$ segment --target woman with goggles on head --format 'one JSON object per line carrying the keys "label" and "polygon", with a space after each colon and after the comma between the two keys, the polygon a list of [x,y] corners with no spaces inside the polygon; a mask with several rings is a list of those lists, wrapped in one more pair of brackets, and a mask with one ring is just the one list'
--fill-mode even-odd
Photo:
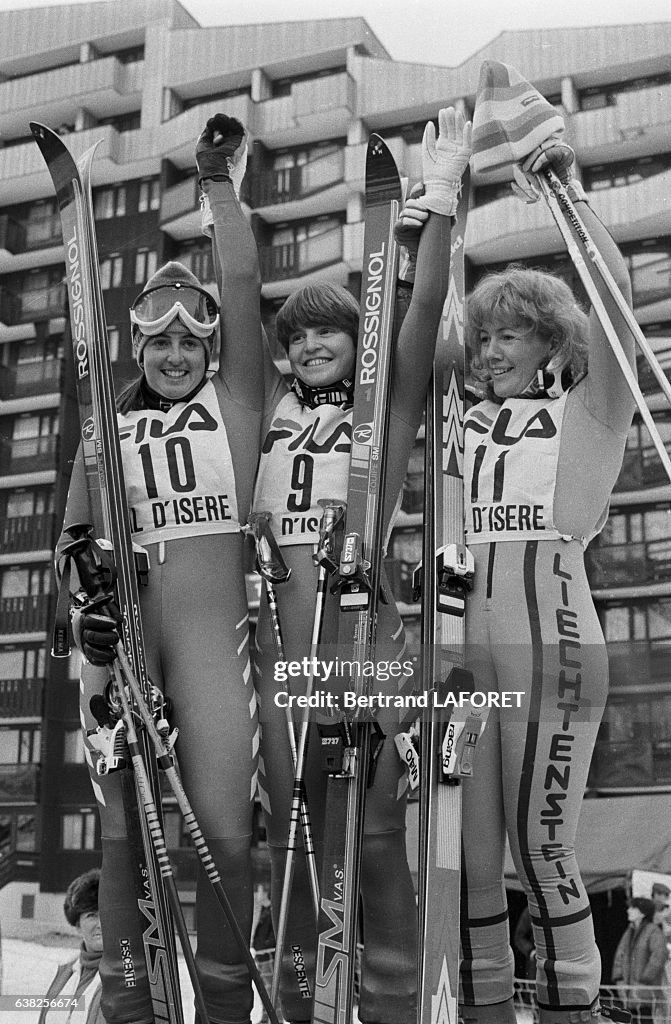
{"label": "woman with goggles on head", "polygon": [[[179,728],[178,757],[184,784],[242,930],[251,933],[253,894],[250,850],[257,742],[256,705],[249,664],[248,617],[240,525],[247,521],[259,448],[263,383],[258,259],[255,241],[237,197],[246,159],[246,132],[237,120],[216,114],[202,134],[195,152],[201,185],[208,200],[221,310],[188,269],[176,262],[167,263],[150,280],[130,310],[133,351],[141,373],[117,398],[118,418],[125,481],[134,540],[150,552],[149,584],[140,591],[149,678],[172,703],[172,723]],[[121,791],[123,771],[102,778],[92,775],[100,812],[103,853],[100,910],[105,949],[101,969],[104,1014],[108,1024],[154,1024],[142,940],[144,924],[139,918]],[[216,899],[201,871],[196,898],[197,959],[211,1024],[248,1024],[253,998],[248,972]],[[73,633],[83,655],[82,717],[85,731],[97,727],[89,709],[91,696],[104,692],[118,634],[114,619],[74,612]],[[76,462],[64,524],[87,521],[87,498],[82,466]],[[129,957],[135,984],[128,986]]]}

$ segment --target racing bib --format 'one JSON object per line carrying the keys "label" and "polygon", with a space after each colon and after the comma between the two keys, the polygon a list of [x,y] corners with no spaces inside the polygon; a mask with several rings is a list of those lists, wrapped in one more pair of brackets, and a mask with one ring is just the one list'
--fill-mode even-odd
{"label": "racing bib", "polygon": [[513,540],[556,539],[561,536],[553,521],[553,506],[563,417],[567,398],[565,393],[560,399],[508,399],[500,406],[490,401],[481,402],[468,412],[465,422],[465,470],[466,538],[468,544]]}
{"label": "racing bib", "polygon": [[304,406],[293,392],[285,396],[278,405],[262,449],[254,497],[254,510],[271,512],[273,533],[279,545],[312,544],[317,542],[323,509],[318,503],[319,499],[346,500],[351,450],[351,411],[332,405],[323,405],[313,409]]}
{"label": "racing bib", "polygon": [[178,403],[167,412],[145,409],[118,416],[119,432],[133,540],[145,544],[216,533],[231,533],[240,531],[232,461],[227,435],[214,385],[209,381],[188,404]]}

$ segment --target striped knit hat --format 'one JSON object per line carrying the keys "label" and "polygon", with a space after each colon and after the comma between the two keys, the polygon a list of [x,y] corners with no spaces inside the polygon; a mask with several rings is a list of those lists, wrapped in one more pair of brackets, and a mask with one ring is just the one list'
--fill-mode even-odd
{"label": "striped knit hat", "polygon": [[482,66],[473,119],[473,149],[472,166],[475,173],[489,171],[522,161],[552,135],[560,135],[564,129],[563,119],[545,98],[511,66],[497,61],[485,61]]}

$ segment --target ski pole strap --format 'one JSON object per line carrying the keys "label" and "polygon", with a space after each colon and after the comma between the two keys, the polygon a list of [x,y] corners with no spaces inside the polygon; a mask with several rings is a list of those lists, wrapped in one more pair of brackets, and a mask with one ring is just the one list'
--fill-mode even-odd
{"label": "ski pole strap", "polygon": [[243,528],[243,532],[254,540],[256,553],[257,568],[261,576],[271,584],[287,582],[291,575],[291,569],[287,567],[271,528],[270,523],[273,514],[269,511],[251,512],[248,522]]}
{"label": "ski pole strap", "polygon": [[318,504],[322,507],[323,511],[320,523],[319,538],[313,558],[315,565],[323,567],[328,574],[334,574],[338,568],[343,537],[346,505],[334,499],[318,499]]}
{"label": "ski pole strap", "polygon": [[74,562],[79,578],[81,589],[87,598],[80,606],[89,612],[114,602],[114,590],[117,574],[111,557],[91,535],[93,527],[85,523],[70,525],[63,533],[71,539],[62,549],[57,560],[57,573],[60,577],[52,641],[52,656],[57,657],[69,657],[71,650],[69,632],[70,586],[72,563]]}

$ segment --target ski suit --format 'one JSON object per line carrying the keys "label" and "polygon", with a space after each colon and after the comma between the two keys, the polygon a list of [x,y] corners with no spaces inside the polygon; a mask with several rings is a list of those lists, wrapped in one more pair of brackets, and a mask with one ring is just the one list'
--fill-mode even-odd
{"label": "ski suit", "polygon": [[[254,500],[256,511],[272,511],[274,533],[293,576],[276,590],[287,660],[309,656],[318,572],[312,562],[320,521],[319,498],[346,501],[351,443],[351,409],[329,405],[307,408],[275,374],[268,403],[270,428],[264,440]],[[386,736],[366,805],[361,887],[364,948],[359,1016],[364,1021],[404,1022],[416,1011],[416,902],[405,849],[405,811],[408,780],[394,744],[394,735],[404,728],[407,710],[382,709],[377,717]],[[414,289],[394,354],[384,521],[388,532],[419,425],[447,286],[450,220],[432,213],[421,234]],[[281,686],[274,677],[276,655],[267,612],[262,602],[256,636],[261,734],[259,781],[271,855],[273,913],[277,916],[282,888],[293,777],[285,713],[273,700]],[[316,930],[304,858],[299,849],[288,922],[281,985],[282,1007],[287,1020],[310,1020],[315,968]],[[318,868],[321,864],[326,778],[320,766],[318,736],[312,723],[305,776]],[[403,662],[404,630],[392,598],[379,606],[376,658]],[[338,595],[327,594],[320,657],[331,658],[338,632]],[[414,684],[408,670],[396,678],[376,678],[374,691],[409,693]],[[306,678],[291,678],[291,694],[304,693]]]}
{"label": "ski suit", "polygon": [[[553,1009],[587,1008],[598,994],[600,967],[589,902],[576,865],[574,841],[590,760],[607,694],[607,655],[584,567],[584,548],[604,525],[609,498],[620,469],[633,408],[630,392],[593,310],[589,320],[589,371],[561,399],[508,398],[501,404],[486,400],[473,407],[466,416],[465,443],[466,540],[476,560],[475,585],[467,607],[467,653],[478,690],[523,692],[520,709],[493,709],[478,745],[475,774],[463,783],[463,881],[461,1000],[468,1005],[499,1004],[513,995],[513,974],[503,873],[506,831],[517,873],[527,895],[534,934],[539,1005]],[[626,296],[630,282],[613,241],[585,202],[577,209]],[[615,310],[612,318],[631,364],[634,341]],[[613,305],[600,282],[599,289],[609,310]]]}
{"label": "ski suit", "polygon": [[[134,540],[149,551],[150,564],[148,585],[139,589],[149,678],[172,702],[171,723],[180,728],[176,750],[184,786],[243,932],[251,933],[253,894],[250,844],[257,769],[258,725],[249,651],[248,616],[244,571],[244,539],[240,529],[249,512],[261,435],[263,388],[258,260],[255,241],[229,182],[204,182],[214,217],[214,254],[221,300],[222,348],[219,369],[195,394],[165,411],[142,409],[118,415],[123,465]],[[86,753],[101,820],[103,862],[99,904],[105,946],[101,969],[104,1015],[109,1024],[151,1024],[153,1017],[142,937],[148,923],[140,921],[122,795],[126,771],[99,778],[93,768],[96,756],[87,740]],[[204,872],[199,866],[196,907],[198,945],[196,956],[211,1022],[248,1023],[254,998],[247,969]],[[92,695],[105,689],[109,673],[84,661],[81,683],[81,714],[84,733],[97,727],[88,707]],[[64,524],[87,521],[87,496],[81,460],[75,462]]]}

